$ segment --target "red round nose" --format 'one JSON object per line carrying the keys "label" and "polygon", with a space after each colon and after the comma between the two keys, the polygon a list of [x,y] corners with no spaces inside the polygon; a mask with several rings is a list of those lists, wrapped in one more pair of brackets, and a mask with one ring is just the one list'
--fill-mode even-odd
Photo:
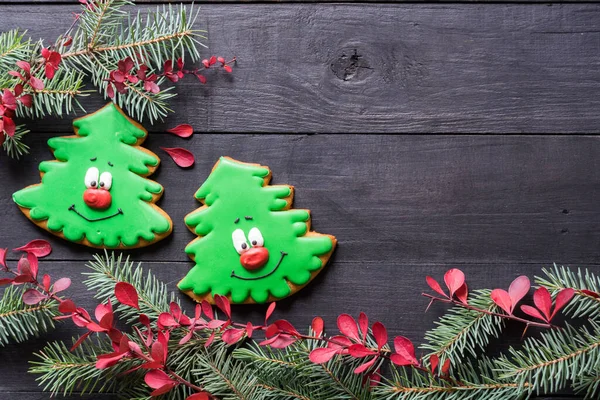
{"label": "red round nose", "polygon": [[250,271],[255,270],[260,268],[266,264],[269,258],[269,253],[267,249],[263,247],[255,247],[251,248],[240,256],[240,262],[244,268]]}
{"label": "red round nose", "polygon": [[91,189],[91,188],[84,191],[83,198],[84,202],[90,207],[94,209],[98,209],[102,210],[106,209],[111,206],[112,199],[111,194],[107,190],[97,189]]}

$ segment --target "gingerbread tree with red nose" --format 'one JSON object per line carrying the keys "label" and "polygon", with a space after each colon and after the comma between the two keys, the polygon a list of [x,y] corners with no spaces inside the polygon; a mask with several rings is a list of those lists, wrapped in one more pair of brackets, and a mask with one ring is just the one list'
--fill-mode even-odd
{"label": "gingerbread tree with red nose", "polygon": [[168,215],[154,204],[163,193],[162,185],[146,178],[158,167],[160,160],[155,154],[139,146],[148,134],[141,126],[127,117],[118,106],[111,103],[98,111],[74,121],[76,136],[51,138],[48,143],[54,154],[56,161],[45,161],[40,164],[41,183],[24,188],[13,195],[14,201],[28,218],[36,224],[52,233],[71,241],[94,247],[111,248],[127,248],[145,246],[166,237],[172,231],[172,223]]}

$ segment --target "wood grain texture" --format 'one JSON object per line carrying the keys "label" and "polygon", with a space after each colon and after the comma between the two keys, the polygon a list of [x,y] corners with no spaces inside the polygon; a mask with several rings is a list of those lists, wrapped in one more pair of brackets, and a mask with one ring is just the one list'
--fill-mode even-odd
{"label": "wood grain texture", "polygon": [[[306,132],[515,133],[598,133],[600,96],[600,4],[560,4],[556,5],[508,4],[210,4],[202,5],[197,27],[209,30],[209,49],[202,54],[236,55],[239,61],[233,75],[210,75],[210,85],[202,86],[189,76],[178,87],[177,114],[169,118],[168,127],[184,122],[193,124],[199,132]],[[0,5],[0,25],[5,29],[20,27],[28,30],[33,37],[54,38],[69,26],[75,5]],[[67,131],[70,121],[46,119],[35,124],[36,131]],[[89,112],[105,102],[97,94],[83,102]],[[150,129],[161,132],[167,125],[158,124]]]}
{"label": "wood grain texture", "polygon": [[[336,252],[336,262],[424,262],[527,262],[535,264],[600,262],[598,254],[600,211],[597,206],[600,195],[600,138],[584,136],[544,136],[322,135],[198,135],[187,141],[168,134],[150,134],[145,145],[162,158],[162,165],[153,177],[165,187],[165,193],[159,204],[171,217],[174,223],[173,235],[155,246],[131,253],[139,260],[186,261],[184,246],[195,237],[184,225],[183,217],[200,204],[192,197],[220,156],[227,155],[241,161],[262,163],[273,170],[273,184],[290,184],[296,186],[295,207],[312,209],[314,230],[337,236],[341,244]],[[0,200],[0,218],[6,228],[0,230],[0,243],[13,248],[35,237],[51,238],[55,246],[50,259],[89,259],[92,250],[59,240],[28,221],[18,210],[10,197],[13,192],[27,185],[38,182],[38,165],[40,161],[53,158],[45,143],[52,134],[31,134],[34,153],[20,162],[1,160],[0,177],[2,193]],[[179,169],[159,147],[185,146],[196,156],[196,166],[189,170]],[[20,233],[15,236],[13,227],[18,227]]]}
{"label": "wood grain texture", "polygon": [[[192,197],[220,155],[270,166],[274,182],[296,186],[295,207],[312,209],[313,229],[338,236],[339,244],[330,264],[307,288],[280,303],[276,315],[305,327],[315,315],[322,315],[333,330],[337,314],[367,312],[371,319],[384,322],[392,335],[404,334],[418,343],[445,309],[441,304],[424,313],[427,301],[419,295],[425,288],[424,275],[439,277],[450,267],[460,267],[467,274],[470,287],[506,287],[514,277],[523,273],[532,277],[553,262],[600,271],[600,207],[600,138],[596,136],[600,125],[600,4],[336,4],[332,3],[278,4],[222,4],[218,1],[203,4],[198,27],[210,30],[208,54],[236,55],[240,60],[232,76],[214,75],[205,87],[188,78],[177,87],[180,95],[173,105],[176,112],[166,123],[148,127],[153,133],[144,145],[161,156],[163,162],[154,178],[165,186],[165,194],[159,205],[172,217],[175,227],[172,237],[144,250],[128,252],[176,290],[175,284],[193,265],[182,250],[195,236],[186,229],[182,217],[199,205]],[[69,292],[77,303],[91,309],[96,305],[78,276],[95,250],[60,240],[33,225],[19,212],[10,195],[26,185],[38,182],[38,162],[53,158],[45,142],[52,136],[71,134],[71,118],[30,122],[32,155],[19,162],[0,157],[0,246],[13,248],[37,237],[51,240],[55,252],[41,263],[41,270],[55,277],[68,276],[75,282]],[[65,340],[82,332],[66,322],[45,337],[0,350],[0,398],[28,400],[49,398],[26,372],[32,353],[41,349],[47,340]],[[43,1],[19,0],[0,3],[0,29],[27,28],[32,37],[51,40],[70,24],[75,0]],[[186,147],[196,155],[197,164],[190,170],[180,170],[159,147]],[[179,123],[192,123],[198,132],[188,141],[161,132]],[[235,318],[260,321],[264,306],[235,307]],[[490,345],[490,354],[520,343],[520,326],[513,325],[502,345]],[[417,133],[421,135],[309,135],[313,132]],[[106,102],[94,94],[83,102],[90,113]],[[112,396],[96,395],[89,399],[112,400]],[[181,296],[188,311],[192,301]],[[528,135],[548,132],[571,135]]]}

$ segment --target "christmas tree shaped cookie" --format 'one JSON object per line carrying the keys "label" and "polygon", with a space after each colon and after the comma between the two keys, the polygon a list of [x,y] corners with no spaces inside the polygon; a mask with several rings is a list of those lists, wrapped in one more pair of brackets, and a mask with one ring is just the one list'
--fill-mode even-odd
{"label": "christmas tree shaped cookie", "polygon": [[74,121],[75,136],[53,138],[48,141],[56,160],[42,162],[39,167],[41,174],[41,183],[27,187],[13,194],[14,201],[28,218],[39,226],[60,237],[92,247],[105,248],[134,248],[151,244],[169,235],[172,229],[172,222],[168,215],[154,204],[162,195],[163,188],[160,184],[145,178],[153,173],[160,161],[156,155],[140,146],[147,136],[146,130],[128,117],[112,102],[98,111]]}
{"label": "christmas tree shaped cookie", "polygon": [[286,185],[269,185],[271,173],[268,167],[240,162],[223,156],[214,167],[211,174],[194,196],[205,205],[186,216],[185,223],[198,237],[184,249],[196,264],[179,284],[179,288],[197,301],[207,300],[211,302],[215,294],[226,296],[234,303],[260,303],[280,299],[293,294],[307,284],[323,269],[336,245],[335,237],[310,231],[310,214],[309,210],[291,209],[294,187]]}

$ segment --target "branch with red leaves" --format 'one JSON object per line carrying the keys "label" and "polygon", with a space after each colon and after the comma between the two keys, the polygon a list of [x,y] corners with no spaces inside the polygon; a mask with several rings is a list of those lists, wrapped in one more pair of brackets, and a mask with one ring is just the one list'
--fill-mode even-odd
{"label": "branch with red leaves", "polygon": [[29,150],[22,140],[26,131],[24,125],[15,124],[15,117],[39,118],[49,114],[60,116],[74,113],[75,106],[84,111],[78,100],[90,94],[84,87],[84,82],[89,79],[104,96],[116,102],[137,120],[161,121],[171,110],[169,103],[175,95],[173,86],[166,87],[168,82],[176,83],[187,75],[193,75],[203,84],[207,82],[206,73],[209,69],[219,69],[230,74],[237,58],[227,61],[222,57],[213,56],[201,61],[199,68],[192,65],[201,58],[197,48],[204,36],[193,25],[198,15],[192,7],[183,5],[150,11],[145,18],[133,15],[121,8],[133,3],[126,0],[82,0],[80,12],[74,14],[73,21],[66,32],[49,45],[27,39],[17,30],[0,33],[0,143],[11,157],[18,158]]}
{"label": "branch with red leaves", "polygon": [[[433,302],[450,304],[456,318],[448,332],[454,334],[456,326],[467,336],[472,325],[481,329],[480,335],[490,335],[477,321],[487,319],[501,328],[504,321],[542,329],[542,339],[526,338],[523,346],[495,359],[489,359],[476,351],[471,358],[465,358],[464,351],[450,345],[441,351],[418,355],[412,341],[402,335],[389,340],[388,329],[380,322],[371,323],[364,312],[356,318],[342,313],[337,319],[337,332],[328,335],[322,318],[316,316],[306,334],[284,319],[271,320],[276,306],[273,302],[266,308],[264,320],[260,324],[233,320],[231,304],[225,297],[215,296],[216,309],[206,302],[197,305],[189,316],[176,301],[166,301],[167,287],[131,263],[111,256],[97,259],[86,285],[107,300],[95,308],[93,315],[70,300],[58,297],[71,281],[45,279],[38,283],[37,258],[46,252],[43,242],[36,241],[18,250],[28,252],[15,271],[5,266],[12,288],[23,282],[31,286],[20,301],[36,306],[51,301],[58,304],[59,320],[70,320],[85,331],[70,349],[58,344],[50,345],[39,355],[40,359],[32,369],[51,392],[69,391],[81,385],[97,388],[93,382],[110,382],[111,388],[131,397],[167,395],[172,399],[205,400],[225,397],[261,400],[271,398],[325,399],[347,397],[358,399],[427,399],[435,392],[445,399],[483,398],[495,400],[525,396],[533,391],[547,392],[548,379],[558,388],[567,385],[572,376],[581,376],[582,381],[571,382],[582,390],[594,390],[594,380],[584,380],[595,372],[582,366],[583,359],[591,365],[600,360],[600,325],[592,321],[590,327],[579,330],[568,325],[551,323],[564,307],[573,308],[580,301],[600,298],[596,286],[560,289],[541,287],[533,292],[533,306],[521,305],[522,317],[514,314],[517,307],[530,291],[530,280],[519,276],[507,289],[468,291],[464,274],[455,268],[443,276],[447,291],[430,276],[425,280],[438,295],[429,295]],[[119,319],[132,325],[126,330],[116,326]],[[439,321],[442,328],[447,322],[448,313]],[[95,340],[105,344],[95,348]],[[526,315],[544,322],[529,320]]]}

